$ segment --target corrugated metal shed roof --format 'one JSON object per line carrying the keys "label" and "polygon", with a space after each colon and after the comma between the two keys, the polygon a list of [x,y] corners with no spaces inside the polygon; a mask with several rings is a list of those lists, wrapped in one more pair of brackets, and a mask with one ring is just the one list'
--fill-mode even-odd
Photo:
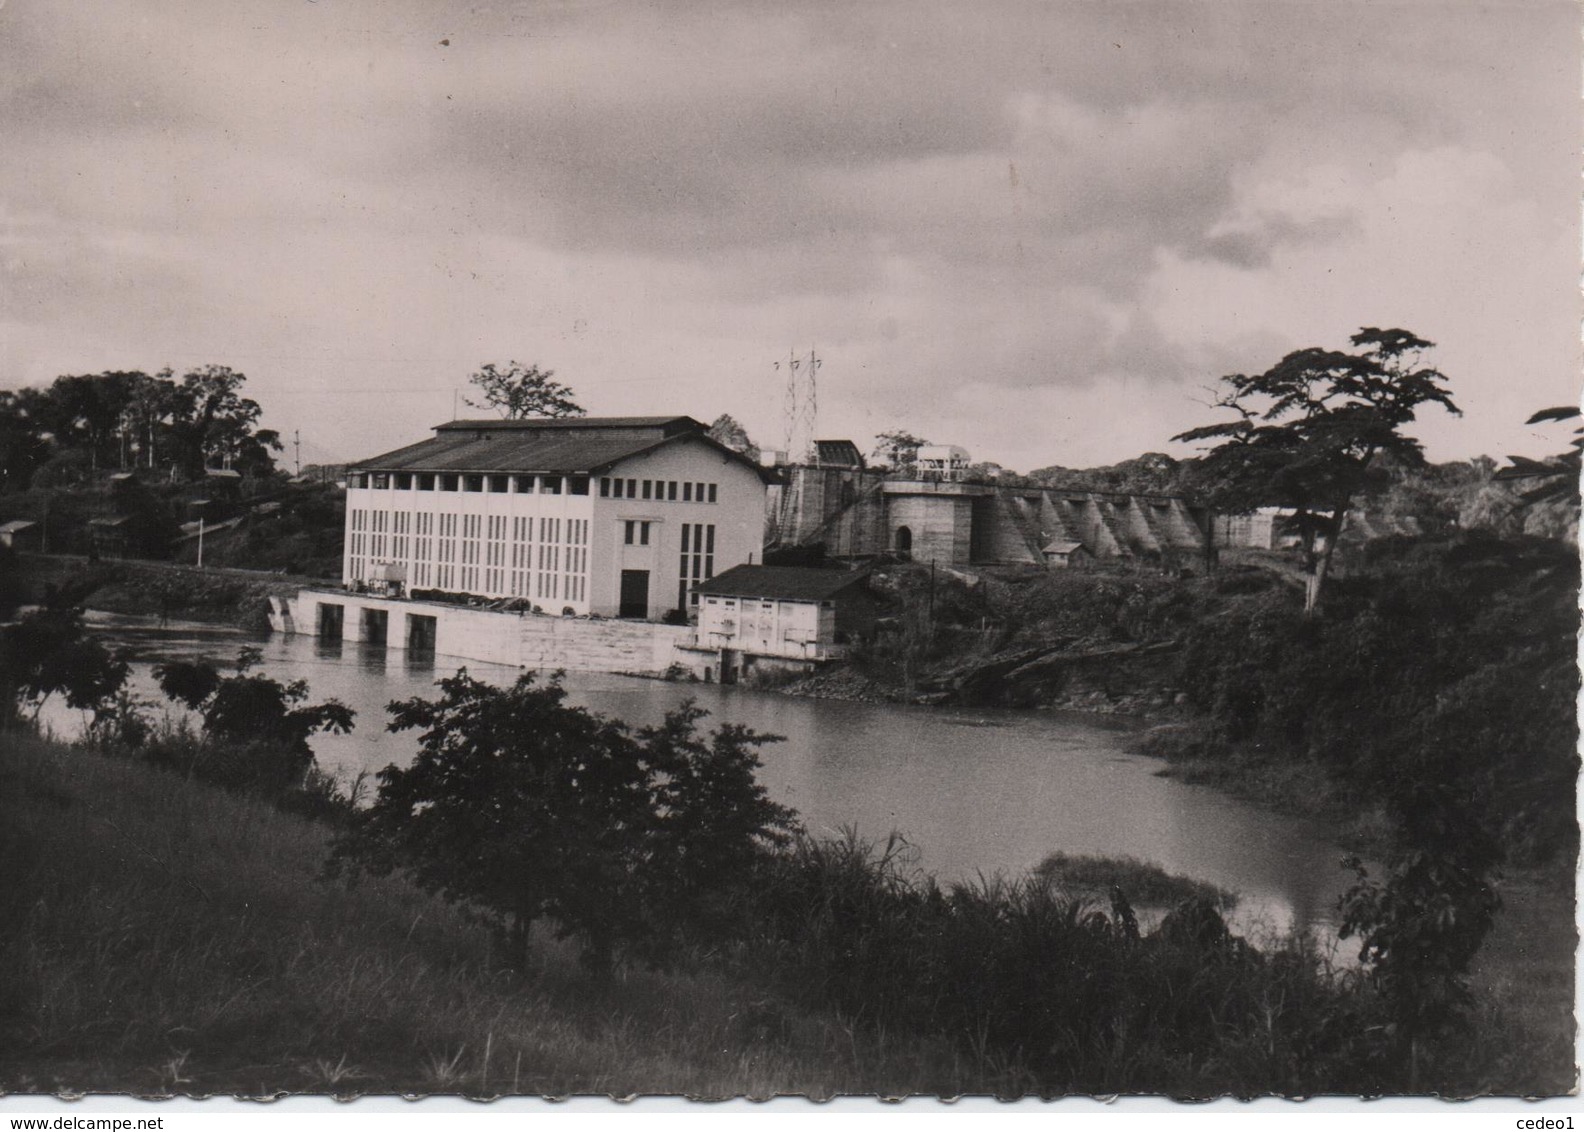
{"label": "corrugated metal shed roof", "polygon": [[862,454],[853,441],[844,439],[816,440],[815,445],[817,463],[825,466],[848,467],[861,467],[865,464]]}
{"label": "corrugated metal shed roof", "polygon": [[782,567],[755,565],[739,565],[695,586],[694,591],[706,595],[813,601],[825,600],[862,581],[867,575],[867,571],[835,571],[801,567]]}

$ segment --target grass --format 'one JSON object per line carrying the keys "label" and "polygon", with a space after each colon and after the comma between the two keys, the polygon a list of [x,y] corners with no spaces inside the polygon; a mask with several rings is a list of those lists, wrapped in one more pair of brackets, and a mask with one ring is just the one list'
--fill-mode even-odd
{"label": "grass", "polygon": [[0,1091],[274,1096],[284,1093],[638,1094],[683,1092],[694,1096],[985,1091],[999,1082],[943,1043],[871,1036],[832,1016],[803,1012],[768,998],[760,987],[707,970],[666,974],[627,969],[608,979],[585,974],[571,950],[545,941],[530,972],[502,972],[491,935],[449,906],[399,881],[365,881],[353,889],[317,883],[328,833],[309,821],[150,768],[13,735],[0,737],[0,858],[8,863],[0,907]]}
{"label": "grass", "polygon": [[[0,1092],[108,1092],[159,1095],[403,1094],[532,1095],[683,1093],[692,1097],[1163,1092],[1180,1095],[1393,1091],[1368,1042],[1380,1016],[1357,975],[1331,976],[1299,947],[1258,953],[1229,938],[1207,903],[1225,897],[1141,862],[1055,857],[1043,877],[942,890],[858,842],[806,842],[769,863],[744,938],[660,972],[634,967],[590,974],[571,947],[541,938],[529,970],[505,970],[495,938],[462,911],[397,879],[321,884],[328,828],[142,763],[9,734],[0,737],[0,1048]],[[1571,890],[1514,890],[1475,973],[1479,1004],[1470,1035],[1439,1054],[1436,1079],[1443,1092],[1557,1094],[1572,1088]],[[1195,900],[1143,934],[1095,898],[1068,899],[1048,879],[1087,889],[1119,884],[1135,902]]]}
{"label": "grass", "polygon": [[1113,889],[1119,889],[1135,906],[1164,909],[1195,899],[1205,900],[1225,911],[1236,905],[1238,898],[1236,894],[1207,883],[1167,872],[1158,865],[1129,857],[1104,857],[1056,853],[1048,856],[1034,868],[1035,876],[1065,894],[1103,903],[1108,902]]}

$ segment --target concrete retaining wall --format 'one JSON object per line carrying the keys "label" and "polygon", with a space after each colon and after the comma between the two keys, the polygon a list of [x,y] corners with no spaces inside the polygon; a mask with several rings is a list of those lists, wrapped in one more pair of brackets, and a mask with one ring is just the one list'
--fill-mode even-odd
{"label": "concrete retaining wall", "polygon": [[[435,654],[526,668],[660,674],[676,663],[691,671],[701,665],[698,656],[679,648],[691,638],[691,628],[636,621],[560,617],[477,609],[447,604],[402,600],[330,590],[302,590],[296,597],[276,603],[271,610],[271,625],[277,631],[320,635],[322,631],[334,631],[336,620],[344,641],[369,641],[377,631],[383,614],[386,648],[406,650],[414,618],[431,618]],[[328,622],[320,607],[331,609]]]}

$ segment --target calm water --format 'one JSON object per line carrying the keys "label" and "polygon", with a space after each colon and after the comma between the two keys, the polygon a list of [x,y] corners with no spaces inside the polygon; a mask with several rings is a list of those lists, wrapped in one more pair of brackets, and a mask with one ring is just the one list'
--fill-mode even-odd
{"label": "calm water", "polygon": [[[1025,870],[1052,852],[1134,856],[1241,894],[1235,920],[1245,933],[1308,927],[1329,938],[1335,903],[1348,878],[1338,866],[1341,855],[1323,825],[1268,813],[1210,790],[1157,777],[1159,761],[1127,753],[1128,724],[1074,713],[912,708],[807,700],[718,685],[681,685],[601,674],[573,673],[566,679],[571,701],[637,725],[652,722],[690,695],[718,721],[731,721],[786,738],[763,749],[762,780],[776,799],[797,809],[811,831],[855,826],[870,839],[898,830],[918,852],[918,866],[946,880]],[[384,731],[385,703],[432,692],[434,681],[462,664],[301,636],[258,637],[221,627],[94,614],[95,630],[136,657],[135,682],[140,692],[156,694],[148,667],[162,658],[203,656],[229,661],[244,644],[263,649],[265,671],[283,680],[305,677],[315,700],[336,696],[356,710],[358,727],[348,736],[317,736],[313,741],[320,765],[345,778],[413,757],[415,737]],[[503,684],[517,672],[502,666],[465,662],[474,676]],[[59,710],[45,718],[60,732],[76,728],[75,713]]]}

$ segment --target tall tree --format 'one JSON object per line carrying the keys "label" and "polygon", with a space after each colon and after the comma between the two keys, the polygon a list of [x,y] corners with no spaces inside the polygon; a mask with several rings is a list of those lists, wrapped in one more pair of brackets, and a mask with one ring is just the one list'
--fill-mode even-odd
{"label": "tall tree", "polygon": [[758,459],[760,449],[751,439],[743,426],[728,414],[721,414],[708,428],[707,435],[734,451],[748,456],[752,459]]}
{"label": "tall tree", "polygon": [[1423,464],[1421,445],[1402,431],[1423,405],[1436,404],[1457,415],[1442,373],[1422,361],[1434,344],[1405,330],[1365,327],[1350,338],[1356,353],[1312,348],[1294,351],[1264,373],[1223,376],[1216,406],[1234,411],[1236,419],[1192,429],[1173,438],[1180,441],[1220,440],[1204,457],[1196,476],[1207,503],[1220,510],[1241,514],[1264,506],[1291,510],[1290,526],[1300,537],[1306,581],[1305,612],[1312,615],[1318,608],[1336,544],[1354,500],[1369,482],[1372,460],[1388,453],[1404,466]]}
{"label": "tall tree", "polygon": [[901,429],[878,433],[872,458],[892,468],[903,468],[916,464],[918,449],[931,443]]}
{"label": "tall tree", "polygon": [[115,447],[119,433],[119,426],[136,380],[142,374],[114,371],[93,375],[67,375],[57,378],[48,389],[47,423],[51,431],[65,444],[86,451],[90,469],[117,462]]}
{"label": "tall tree", "polygon": [[480,400],[467,399],[466,403],[475,408],[495,410],[505,419],[521,419],[531,417],[565,418],[585,415],[585,410],[574,401],[572,388],[553,380],[554,370],[539,370],[537,365],[525,366],[513,359],[504,368],[488,362],[468,379],[480,392]]}
{"label": "tall tree", "polygon": [[134,375],[129,392],[129,397],[120,422],[120,429],[128,439],[134,465],[150,469],[155,468],[177,404],[172,371],[166,368],[154,377],[140,373]]}
{"label": "tall tree", "polygon": [[24,490],[30,485],[34,472],[48,461],[55,445],[43,418],[46,411],[46,393],[37,389],[26,388],[16,391],[0,390],[0,490]]}
{"label": "tall tree", "polygon": [[268,452],[282,449],[275,431],[254,429],[262,413],[260,405],[241,394],[247,376],[222,365],[206,365],[185,373],[177,389],[172,431],[178,463],[189,476],[202,476],[207,466],[234,466],[240,460],[252,462],[248,472],[271,471],[274,463]]}

